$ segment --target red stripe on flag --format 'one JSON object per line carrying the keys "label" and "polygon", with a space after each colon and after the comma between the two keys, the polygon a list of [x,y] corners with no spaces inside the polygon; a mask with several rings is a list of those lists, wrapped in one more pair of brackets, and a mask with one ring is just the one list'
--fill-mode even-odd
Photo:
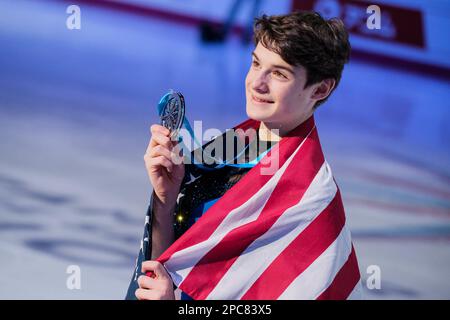
{"label": "red stripe on flag", "polygon": [[[207,240],[222,222],[225,217],[233,210],[243,205],[267,183],[273,175],[260,175],[262,165],[259,163],[253,168],[229,190],[212,206],[201,217],[186,233],[171,245],[157,260],[164,264],[176,252],[197,244]],[[278,154],[280,167],[282,166],[307,136],[314,126],[314,118],[311,117],[295,129],[289,134],[288,138],[284,138],[270,150],[266,157],[275,156]],[[247,130],[249,125],[257,123],[248,120],[239,126]]]}
{"label": "red stripe on flag", "polygon": [[317,130],[313,130],[311,134],[306,140],[298,152],[297,152],[270,196],[265,206],[259,216],[256,220],[240,226],[231,231],[212,249],[204,256],[191,271],[181,284],[179,288],[195,299],[206,299],[209,294],[243,251],[254,241],[270,229],[270,228],[287,209],[297,204],[301,199],[324,162],[324,158],[320,145]]}
{"label": "red stripe on flag", "polygon": [[354,248],[352,245],[352,250],[347,261],[340,270],[329,287],[316,299],[318,300],[343,300],[347,299],[353,290],[360,280],[360,273]]}
{"label": "red stripe on flag", "polygon": [[323,211],[283,250],[246,293],[241,299],[268,299],[273,300],[278,298],[294,280],[316,260],[338,237],[345,223],[345,215],[339,190],[333,199]]}

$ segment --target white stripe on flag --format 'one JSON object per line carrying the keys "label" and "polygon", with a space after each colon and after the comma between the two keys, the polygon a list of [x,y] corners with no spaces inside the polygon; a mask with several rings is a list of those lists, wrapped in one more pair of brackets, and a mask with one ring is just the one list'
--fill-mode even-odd
{"label": "white stripe on flag", "polygon": [[326,208],[333,199],[336,194],[337,190],[331,171],[325,160],[321,167],[300,201],[295,205],[287,209],[271,227],[269,230],[257,239],[240,255],[214,289],[206,299],[240,299],[278,255]]}
{"label": "white stripe on flag", "polygon": [[355,287],[347,299],[348,300],[360,300],[364,299],[363,293],[363,289],[362,285],[361,280],[359,280]]}
{"label": "white stripe on flag", "polygon": [[[169,272],[175,285],[179,286],[200,259],[213,248],[232,230],[242,225],[256,220],[260,214],[273,191],[276,187],[279,181],[286,169],[289,165],[306,140],[306,137],[283,165],[265,185],[245,203],[241,206],[231,211],[224,219],[213,233],[207,240],[174,253],[164,264]],[[170,270],[176,270],[174,273]]]}
{"label": "white stripe on flag", "polygon": [[293,299],[304,300],[316,299],[320,294],[328,288],[333,281],[336,275],[349,258],[352,250],[350,233],[346,227],[344,226],[336,240],[302,273],[290,284],[279,298],[282,300],[289,300]]}

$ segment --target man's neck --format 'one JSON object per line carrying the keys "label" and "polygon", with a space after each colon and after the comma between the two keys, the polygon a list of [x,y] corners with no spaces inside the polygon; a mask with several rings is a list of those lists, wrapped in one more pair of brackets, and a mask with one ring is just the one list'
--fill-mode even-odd
{"label": "man's neck", "polygon": [[310,115],[299,122],[288,124],[281,125],[279,124],[261,122],[260,127],[258,131],[258,135],[260,140],[271,141],[279,141],[292,130],[308,119]]}
{"label": "man's neck", "polygon": [[265,141],[277,141],[281,140],[282,137],[278,128],[270,127],[265,123],[261,122],[258,132],[259,139]]}

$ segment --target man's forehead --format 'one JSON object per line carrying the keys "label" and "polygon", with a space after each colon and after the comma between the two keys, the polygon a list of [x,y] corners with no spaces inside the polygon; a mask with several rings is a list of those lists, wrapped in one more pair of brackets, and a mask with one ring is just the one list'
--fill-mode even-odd
{"label": "man's forehead", "polygon": [[283,59],[279,54],[272,50],[267,48],[260,43],[258,43],[258,44],[255,48],[252,53],[254,55],[260,59],[264,58],[277,63],[286,64],[287,66],[291,66],[287,62],[283,60]]}
{"label": "man's forehead", "polygon": [[285,61],[279,54],[267,48],[260,43],[258,43],[258,44],[253,51],[252,54],[255,58],[266,63],[276,66],[280,66],[290,70],[291,70],[294,74],[297,69],[301,69],[301,66],[294,66]]}

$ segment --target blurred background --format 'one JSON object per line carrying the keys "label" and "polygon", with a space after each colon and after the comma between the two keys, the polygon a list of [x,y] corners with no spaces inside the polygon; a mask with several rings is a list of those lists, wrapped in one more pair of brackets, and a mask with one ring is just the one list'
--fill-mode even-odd
{"label": "blurred background", "polygon": [[[172,0],[62,1],[0,0],[0,299],[122,299],[125,295],[139,247],[151,188],[142,159],[150,137],[149,126],[158,121],[156,103],[171,87],[185,94],[189,121],[203,120],[203,128],[228,129],[246,119],[244,79],[250,64],[253,45],[249,40],[249,28],[255,15],[286,13],[296,9],[317,10],[327,17],[340,16],[351,33],[352,57],[343,74],[342,82],[326,104],[317,111],[316,120],[325,154],[341,190],[360,265],[366,299],[450,299],[450,46],[447,33],[450,28],[450,1],[384,0],[368,1],[346,0],[240,0]],[[377,4],[381,13],[381,29],[368,29],[366,7]],[[67,285],[73,264],[81,271],[81,289],[70,290]],[[373,271],[372,265],[381,271],[381,288],[371,289],[365,285]]]}

